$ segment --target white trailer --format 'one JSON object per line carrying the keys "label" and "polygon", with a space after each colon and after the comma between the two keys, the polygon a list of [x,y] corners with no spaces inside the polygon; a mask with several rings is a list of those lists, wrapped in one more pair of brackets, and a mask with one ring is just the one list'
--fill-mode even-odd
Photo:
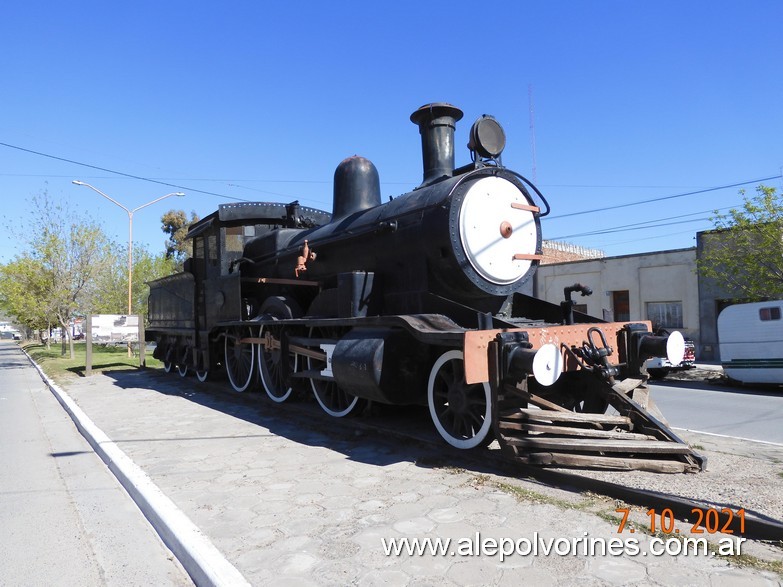
{"label": "white trailer", "polygon": [[722,366],[726,375],[732,379],[745,383],[783,384],[783,300],[732,305],[724,309],[718,317],[718,333]]}

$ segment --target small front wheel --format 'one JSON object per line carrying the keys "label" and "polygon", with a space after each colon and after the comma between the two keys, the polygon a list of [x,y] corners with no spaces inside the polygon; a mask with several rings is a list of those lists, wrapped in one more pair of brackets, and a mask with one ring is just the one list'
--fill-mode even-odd
{"label": "small front wheel", "polygon": [[467,384],[465,377],[464,356],[462,350],[449,350],[438,358],[432,368],[428,383],[428,405],[433,422],[441,437],[450,445],[460,449],[469,449],[488,445],[493,439],[491,432],[491,395],[489,383]]}

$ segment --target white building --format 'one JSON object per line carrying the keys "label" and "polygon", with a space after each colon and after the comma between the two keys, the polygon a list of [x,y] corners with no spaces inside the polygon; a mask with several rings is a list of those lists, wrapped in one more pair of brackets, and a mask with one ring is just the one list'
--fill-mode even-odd
{"label": "white building", "polygon": [[696,248],[688,248],[642,254],[600,258],[541,265],[538,270],[534,287],[536,297],[558,304],[564,299],[564,288],[579,283],[593,289],[593,295],[585,298],[573,293],[573,298],[577,305],[575,309],[593,316],[620,321],[649,320],[655,325],[671,330],[679,330],[685,337],[695,340],[698,349],[700,337],[699,306],[699,285],[696,270]]}

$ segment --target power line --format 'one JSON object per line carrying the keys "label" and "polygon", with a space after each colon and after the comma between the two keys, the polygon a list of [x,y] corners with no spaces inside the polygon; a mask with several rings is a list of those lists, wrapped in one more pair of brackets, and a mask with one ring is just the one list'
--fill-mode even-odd
{"label": "power line", "polygon": [[[194,181],[231,184],[231,182],[237,182],[276,183],[307,184],[316,184],[321,185],[332,184],[334,180],[304,180],[282,179],[244,178],[245,179],[231,178],[208,178],[155,177],[151,178],[145,178],[150,180],[171,181]],[[49,174],[0,173],[0,177],[36,177],[59,178],[68,178],[72,177],[71,175]],[[381,185],[409,185],[413,182],[381,181]],[[94,179],[110,179],[112,176],[85,176]]]}
{"label": "power line", "polygon": [[648,228],[656,228],[676,224],[684,224],[692,222],[700,222],[711,219],[709,217],[705,218],[700,218],[676,222],[670,221],[677,221],[681,219],[702,214],[719,212],[731,209],[731,207],[726,207],[715,210],[708,210],[669,217],[662,218],[624,225],[615,226],[606,229],[555,237],[551,240],[561,240],[580,237],[615,233],[633,230],[642,230]]}
{"label": "power line", "polygon": [[715,191],[729,188],[742,186],[781,178],[782,176],[779,174],[774,176],[709,188],[673,195],[621,204],[558,215],[549,217],[550,220],[594,213],[611,210],[649,203],[657,202]]}
{"label": "power line", "polygon": [[[0,141],[1,146],[55,160],[138,180],[196,193],[214,196],[225,199],[243,202],[251,202],[249,200],[209,191],[201,190],[152,178],[144,177],[114,170],[65,158],[5,143]],[[549,220],[557,219],[611,210],[649,203],[657,202],[724,189],[768,181],[781,178],[783,174],[778,175],[693,191],[673,195],[604,207],[568,213],[555,216],[549,216]],[[292,197],[282,194],[256,189],[254,191],[285,197]]]}
{"label": "power line", "polygon": [[677,232],[664,234],[641,238],[635,238],[632,240],[623,241],[604,245],[601,246],[604,249],[630,243],[636,243],[642,241],[655,240],[683,234],[692,234],[692,231],[679,231]]}
{"label": "power line", "polygon": [[191,192],[214,196],[226,199],[245,202],[251,202],[247,200],[213,192],[206,191],[144,177],[126,173],[64,158],[1,142],[0,146],[4,146],[13,149],[68,163],[80,166],[98,170],[133,179],[144,181]]}
{"label": "power line", "polygon": [[640,230],[664,227],[680,224],[687,224],[697,222],[709,221],[709,217],[687,220],[682,220],[674,222],[664,222],[657,224],[650,224],[646,226],[641,226],[617,229],[613,228],[564,236],[554,237],[553,240],[562,240],[588,236],[606,235],[635,230]]}

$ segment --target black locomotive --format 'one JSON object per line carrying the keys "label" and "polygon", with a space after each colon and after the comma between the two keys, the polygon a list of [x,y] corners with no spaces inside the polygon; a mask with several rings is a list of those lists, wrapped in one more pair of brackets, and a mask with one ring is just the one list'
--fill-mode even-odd
{"label": "black locomotive", "polygon": [[[369,401],[390,404],[427,404],[438,433],[455,448],[475,448],[497,437],[506,452],[527,462],[547,464],[600,464],[617,427],[606,412],[610,404],[630,425],[614,456],[643,468],[657,468],[639,454],[661,454],[654,446],[682,444],[646,407],[644,359],[677,346],[678,340],[651,336],[649,324],[606,323],[573,311],[572,292],[588,293],[586,286],[569,287],[560,307],[531,297],[531,280],[542,257],[540,219],[550,208],[532,183],[501,164],[506,134],[494,118],[484,115],[472,125],[469,144],[471,164],[454,168],[454,130],[463,113],[450,104],[436,103],[421,107],[410,116],[422,135],[424,181],[413,190],[382,204],[378,171],[369,160],[355,156],[344,160],[335,170],[332,214],[297,204],[259,203],[227,204],[189,228],[194,250],[183,272],[150,283],[148,340],[157,341],[155,356],[184,376],[194,370],[199,381],[224,368],[233,388],[242,392],[259,381],[273,403],[287,400],[295,387],[309,387],[322,408],[332,416],[344,417]],[[681,446],[673,460],[689,471],[701,462]],[[644,451],[634,444],[642,429],[649,431]],[[601,449],[580,446],[583,438],[600,439]]]}

